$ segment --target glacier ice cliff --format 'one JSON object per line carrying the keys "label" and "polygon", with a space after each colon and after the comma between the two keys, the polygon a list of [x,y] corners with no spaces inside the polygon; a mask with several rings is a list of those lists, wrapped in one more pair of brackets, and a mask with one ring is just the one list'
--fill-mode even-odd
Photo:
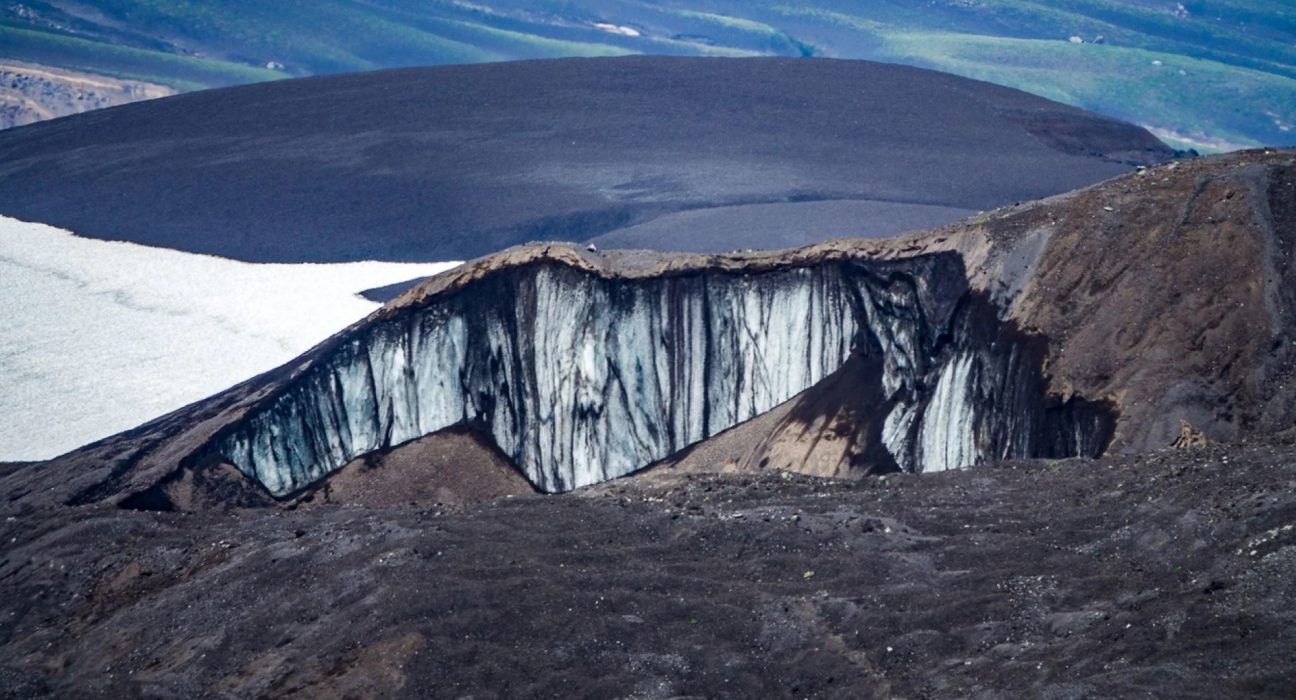
{"label": "glacier ice cliff", "polygon": [[884,468],[920,472],[962,467],[995,457],[1098,455],[1110,438],[1112,419],[1100,404],[1047,397],[1040,370],[1043,342],[1000,323],[989,301],[968,289],[960,256],[946,253],[896,260],[835,260],[760,270],[706,269],[641,278],[602,275],[551,261],[499,269],[474,282],[355,328],[336,339],[288,382],[212,438],[210,449],[279,497],[308,486],[356,457],[462,424],[488,434],[541,491],[560,492],[628,474],[769,410],[824,380],[855,355],[879,357],[873,379],[882,389],[859,392],[884,401],[861,412],[872,420],[894,462]]}

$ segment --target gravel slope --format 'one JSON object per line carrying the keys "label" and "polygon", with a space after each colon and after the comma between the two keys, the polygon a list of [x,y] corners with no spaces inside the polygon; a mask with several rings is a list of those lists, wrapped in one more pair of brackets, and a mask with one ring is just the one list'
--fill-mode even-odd
{"label": "gravel slope", "polygon": [[429,502],[388,508],[328,507],[182,515],[95,507],[49,510],[4,503],[0,555],[0,693],[6,696],[291,697],[755,697],[1286,697],[1295,680],[1296,449],[1287,444],[1171,451],[1121,461],[1022,462],[941,474],[836,482],[776,472],[620,481],[565,496],[520,496],[458,509]]}

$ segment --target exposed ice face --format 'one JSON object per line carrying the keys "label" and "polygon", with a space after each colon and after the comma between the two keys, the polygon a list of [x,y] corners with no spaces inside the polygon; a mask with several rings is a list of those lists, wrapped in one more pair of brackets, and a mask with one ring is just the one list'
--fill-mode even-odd
{"label": "exposed ice face", "polygon": [[978,417],[973,404],[974,399],[973,372],[975,367],[973,355],[961,354],[944,365],[919,428],[919,471],[927,472],[955,469],[975,464],[980,458],[974,440],[976,436],[974,420]]}
{"label": "exposed ice face", "polygon": [[710,275],[627,284],[604,281],[563,267],[543,266],[513,276],[484,294],[467,291],[444,303],[385,322],[341,348],[225,442],[223,454],[278,495],[300,488],[360,454],[410,440],[464,421],[482,424],[541,490],[562,491],[622,475],[767,410],[821,379],[844,362],[854,343],[856,292],[836,268],[802,269],[752,276]]}
{"label": "exposed ice face", "polygon": [[0,217],[0,302],[4,306],[0,340],[0,461],[45,459],[167,413],[279,365],[376,309],[378,305],[356,295],[362,290],[439,272],[455,265],[374,263],[285,265],[259,265],[132,244],[85,239],[51,227]]}
{"label": "exposed ice face", "polygon": [[[1053,440],[1052,413],[1045,411],[1039,373],[1001,332],[992,314],[974,317],[957,302],[968,297],[960,266],[951,255],[895,262],[833,263],[755,273],[713,271],[643,280],[606,279],[553,263],[505,270],[419,308],[379,320],[319,355],[300,376],[217,437],[213,449],[279,496],[300,489],[358,456],[462,423],[477,425],[544,491],[559,492],[624,475],[768,410],[812,386],[842,366],[852,352],[882,355],[880,382],[888,402],[874,411],[883,442],[903,470],[927,471],[967,466],[987,458],[1082,450],[1079,441]],[[934,277],[946,279],[939,295],[931,291]]]}

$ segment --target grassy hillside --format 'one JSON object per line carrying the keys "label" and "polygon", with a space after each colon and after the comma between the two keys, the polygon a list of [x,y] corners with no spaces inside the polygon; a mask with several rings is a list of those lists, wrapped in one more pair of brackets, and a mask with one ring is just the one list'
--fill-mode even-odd
{"label": "grassy hillside", "polygon": [[1210,150],[1225,150],[1255,143],[1294,142],[1296,134],[1282,132],[1281,126],[1290,126],[1296,116],[1296,90],[1292,78],[1195,58],[1140,49],[1028,39],[1009,39],[967,35],[898,34],[887,36],[887,52],[906,61],[974,78],[1012,86],[1053,99],[1143,123],[1172,145]]}
{"label": "grassy hillside", "polygon": [[250,3],[240,0],[29,0],[0,4],[0,57],[151,80],[186,90],[285,77],[402,66],[552,57],[626,54],[829,56],[893,61],[936,68],[1026,90],[1147,125],[1172,142],[1207,149],[1243,145],[1296,143],[1296,9],[1288,0],[1070,0],[1066,3],[1023,0],[812,0],[796,3],[766,0],[327,0]]}
{"label": "grassy hillside", "polygon": [[988,0],[982,3],[848,2],[817,2],[815,7],[771,7],[770,13],[782,13],[797,35],[813,43],[817,50],[829,55],[856,55],[934,68],[1014,87],[1143,124],[1176,146],[1216,150],[1248,145],[1296,144],[1296,11],[1284,1],[1230,0],[1220,3],[1173,3],[1133,0],[1083,0],[1065,3]]}

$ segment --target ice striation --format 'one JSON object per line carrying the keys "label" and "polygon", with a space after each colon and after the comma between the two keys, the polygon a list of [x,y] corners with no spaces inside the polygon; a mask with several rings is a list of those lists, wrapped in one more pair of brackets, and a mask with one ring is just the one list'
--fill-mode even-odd
{"label": "ice striation", "polygon": [[886,402],[866,410],[899,468],[908,471],[944,470],[1008,456],[1096,454],[1107,445],[1110,420],[1097,405],[1048,399],[1039,370],[1040,343],[999,323],[988,302],[968,290],[959,256],[940,254],[895,261],[831,261],[759,271],[709,269],[652,278],[613,278],[551,261],[498,270],[471,284],[361,326],[337,340],[284,386],[213,438],[211,449],[279,497],[303,488],[357,457],[461,424],[487,433],[541,491],[560,492],[625,475],[769,410],[827,378],[855,353],[882,357],[876,378]]}

